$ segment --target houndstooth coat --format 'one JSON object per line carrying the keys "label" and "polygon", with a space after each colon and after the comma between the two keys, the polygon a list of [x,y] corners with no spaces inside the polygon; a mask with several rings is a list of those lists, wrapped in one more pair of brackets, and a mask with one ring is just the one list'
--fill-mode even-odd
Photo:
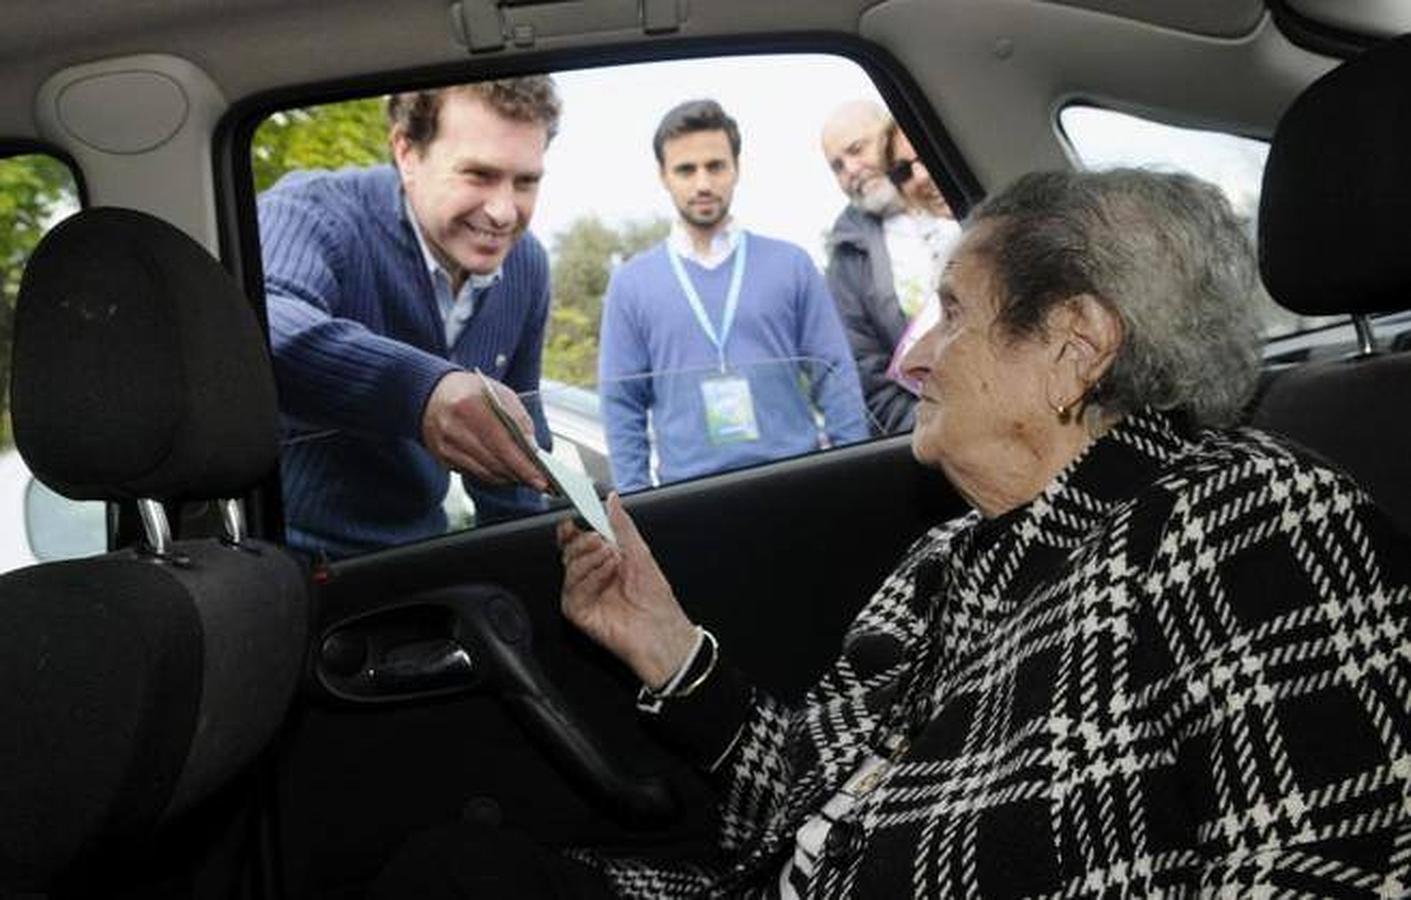
{"label": "houndstooth coat", "polygon": [[721,794],[720,857],[689,866],[595,857],[625,897],[773,896],[798,830],[873,751],[896,757],[883,780],[831,831],[806,893],[813,897],[1190,895],[1199,893],[1399,896],[1411,891],[1411,722],[1411,550],[1349,479],[1260,433],[1187,429],[1178,418],[1148,411],[1128,418],[1096,443],[1030,504],[991,521],[972,514],[934,529],[916,544],[852,624],[841,655],[797,708],[789,709],[753,689],[724,663],[696,695],[666,704],[659,725],[713,771]]}

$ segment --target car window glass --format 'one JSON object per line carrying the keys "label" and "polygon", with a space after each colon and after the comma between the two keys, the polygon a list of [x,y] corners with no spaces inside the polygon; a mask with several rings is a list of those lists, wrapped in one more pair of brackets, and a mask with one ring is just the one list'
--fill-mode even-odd
{"label": "car window glass", "polygon": [[86,555],[104,551],[106,542],[103,503],[69,501],[37,483],[14,446],[9,408],[9,378],[15,302],[24,267],[34,247],[46,231],[79,208],[79,195],[75,178],[66,165],[54,157],[37,152],[0,159],[0,290],[4,294],[0,301],[0,573],[39,561]]}
{"label": "car window glass", "polygon": [[[787,455],[800,455],[834,446],[822,409],[826,394],[842,389],[834,368],[825,360],[793,358],[740,365],[729,372],[748,381],[752,396],[777,399],[756,404],[757,409],[770,409],[770,419],[745,413],[731,418],[729,409],[717,410],[716,421],[702,429],[703,439],[695,443],[658,441],[651,422],[634,450],[613,407],[645,394],[660,396],[681,395],[688,415],[709,419],[702,384],[722,377],[715,366],[647,373],[584,386],[544,378],[540,391],[519,395],[526,408],[542,408],[554,438],[549,454],[593,481],[601,496],[614,489],[629,493],[699,477],[751,468],[782,458],[748,437],[754,432],[778,435],[808,434],[809,445]],[[453,527],[471,527],[478,522],[474,498],[454,479],[443,506]],[[793,395],[818,398],[814,403],[784,402]],[[807,423],[779,421],[791,416],[808,417]],[[547,500],[550,507],[565,506],[560,497]]]}
{"label": "car window glass", "polygon": [[[1079,162],[1088,169],[1134,166],[1186,172],[1211,182],[1223,190],[1236,214],[1245,222],[1251,242],[1256,239],[1259,199],[1263,170],[1269,147],[1268,142],[1216,131],[1179,127],[1104,108],[1075,104],[1064,107],[1059,114],[1059,123]],[[1302,316],[1278,307],[1261,289],[1259,299],[1266,337],[1274,338],[1322,327],[1341,317]]]}
{"label": "car window glass", "polygon": [[97,502],[77,502],[64,497],[37,480],[31,480],[27,486],[24,509],[28,542],[32,553],[39,560],[69,559],[103,553],[106,548],[106,513],[104,504]]}
{"label": "car window glass", "polygon": [[[558,132],[539,159],[526,160],[512,127],[495,148],[452,144],[460,115],[486,135],[497,124],[443,96],[435,136],[398,152],[389,137],[386,97],[275,112],[256,129],[251,148],[273,348],[284,413],[283,482],[287,530],[294,545],[335,558],[544,508],[542,500],[447,476],[447,459],[427,454],[427,423],[405,394],[447,365],[479,370],[518,393],[552,452],[572,458],[602,486],[635,490],[807,453],[909,427],[909,398],[891,357],[900,335],[929,292],[924,286],[910,309],[888,278],[867,275],[867,256],[893,240],[916,243],[919,253],[897,253],[896,284],[929,281],[923,269],[940,264],[923,214],[898,238],[851,204],[820,145],[823,123],[844,103],[861,99],[879,112],[852,150],[870,159],[859,182],[891,193],[890,213],[904,206],[885,176],[885,107],[867,75],[851,61],[816,54],[676,61],[554,73],[562,110]],[[738,158],[723,131],[719,146],[665,141],[660,162],[653,137],[664,115],[678,103],[712,98],[739,124]],[[844,310],[827,273],[839,245],[851,255],[847,284],[877,295]],[[706,220],[727,208],[713,245],[682,259],[692,215]],[[850,332],[876,310],[885,308],[889,331],[862,355]],[[894,397],[891,422],[880,420],[859,371]],[[522,324],[546,291],[550,299],[541,330]],[[527,239],[499,223],[529,207]],[[409,343],[416,350],[411,364],[397,361]],[[475,267],[505,247],[495,266]]]}

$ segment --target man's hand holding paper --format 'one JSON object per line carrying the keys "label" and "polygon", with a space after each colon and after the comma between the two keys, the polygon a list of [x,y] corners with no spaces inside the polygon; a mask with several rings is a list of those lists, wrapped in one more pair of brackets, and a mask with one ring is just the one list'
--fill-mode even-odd
{"label": "man's hand holding paper", "polygon": [[[481,393],[487,406],[498,421],[497,431],[503,432],[529,460],[543,486],[536,482],[529,482],[542,491],[559,495],[567,499],[590,528],[602,535],[612,544],[617,544],[614,531],[594,485],[588,477],[572,469],[535,444],[528,436],[528,429],[521,428],[492,382],[481,373],[475,372],[483,384]],[[517,398],[511,395],[517,408],[524,411]],[[523,419],[528,422],[527,413]]]}
{"label": "man's hand holding paper", "polygon": [[478,482],[490,485],[522,483],[541,491],[549,491],[550,484],[536,462],[535,446],[524,434],[533,432],[532,420],[514,392],[476,372],[451,372],[440,380],[428,400],[422,423],[423,443],[444,466],[465,473]]}

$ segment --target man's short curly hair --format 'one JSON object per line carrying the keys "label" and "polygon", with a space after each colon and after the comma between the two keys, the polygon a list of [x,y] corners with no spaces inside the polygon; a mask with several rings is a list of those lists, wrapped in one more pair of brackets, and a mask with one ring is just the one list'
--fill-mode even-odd
{"label": "man's short curly hair", "polygon": [[541,125],[545,128],[548,140],[552,140],[558,130],[561,104],[553,79],[547,75],[535,75],[465,84],[436,89],[394,94],[387,98],[387,116],[394,133],[400,133],[420,152],[436,138],[440,111],[444,97],[451,93],[462,93],[478,98],[502,117],[515,121]]}

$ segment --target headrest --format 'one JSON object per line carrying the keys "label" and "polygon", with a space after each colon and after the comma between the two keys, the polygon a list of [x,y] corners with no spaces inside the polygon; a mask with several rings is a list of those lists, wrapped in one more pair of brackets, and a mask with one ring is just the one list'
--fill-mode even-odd
{"label": "headrest", "polygon": [[1278,123],[1264,172],[1259,219],[1259,252],[1263,279],[1274,300],[1283,306],[1303,314],[1370,313],[1411,308],[1411,254],[1408,250],[1408,224],[1411,220],[1411,38],[1410,34],[1371,49],[1320,78],[1294,102]]}
{"label": "headrest", "polygon": [[55,227],[35,249],[23,275],[15,315],[11,404],[15,442],[31,471],[51,488],[73,499],[203,499],[240,496],[274,465],[278,450],[277,400],[267,346],[250,306],[230,274],[202,247],[178,229],[152,216],[126,209],[94,208],[79,213]]}

